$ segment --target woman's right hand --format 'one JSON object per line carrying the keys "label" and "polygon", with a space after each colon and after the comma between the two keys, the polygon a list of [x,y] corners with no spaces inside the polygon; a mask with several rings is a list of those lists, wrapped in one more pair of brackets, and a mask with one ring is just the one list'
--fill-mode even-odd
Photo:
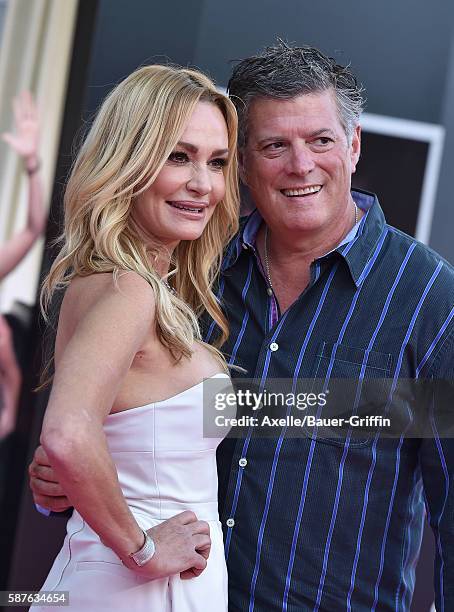
{"label": "woman's right hand", "polygon": [[140,575],[154,579],[162,578],[179,573],[184,580],[200,575],[206,567],[211,545],[209,524],[204,521],[199,521],[194,513],[190,511],[185,511],[160,523],[147,531],[155,544],[155,553],[150,561],[141,567],[137,566],[131,558],[121,559],[125,565]]}

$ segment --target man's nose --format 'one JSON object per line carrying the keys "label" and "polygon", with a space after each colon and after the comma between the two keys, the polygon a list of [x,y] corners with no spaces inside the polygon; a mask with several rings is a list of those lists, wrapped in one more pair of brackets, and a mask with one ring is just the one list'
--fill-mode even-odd
{"label": "man's nose", "polygon": [[197,163],[193,165],[192,169],[191,176],[187,184],[187,188],[191,191],[193,191],[201,195],[204,195],[212,191],[212,179],[210,175],[209,169],[206,165]]}
{"label": "man's nose", "polygon": [[315,168],[315,164],[312,152],[304,145],[300,145],[293,147],[289,153],[289,157],[287,161],[287,172],[290,174],[305,175]]}

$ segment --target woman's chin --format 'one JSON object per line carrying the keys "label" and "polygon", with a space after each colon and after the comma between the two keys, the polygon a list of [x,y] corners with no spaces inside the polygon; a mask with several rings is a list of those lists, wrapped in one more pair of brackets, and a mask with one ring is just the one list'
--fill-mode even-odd
{"label": "woman's chin", "polygon": [[205,229],[205,224],[203,227],[199,226],[200,227],[188,227],[182,228],[178,232],[176,227],[173,234],[175,240],[180,241],[190,241],[197,240],[203,233]]}
{"label": "woman's chin", "polygon": [[179,241],[193,241],[199,239],[203,233],[204,232],[189,232],[183,236],[180,237]]}

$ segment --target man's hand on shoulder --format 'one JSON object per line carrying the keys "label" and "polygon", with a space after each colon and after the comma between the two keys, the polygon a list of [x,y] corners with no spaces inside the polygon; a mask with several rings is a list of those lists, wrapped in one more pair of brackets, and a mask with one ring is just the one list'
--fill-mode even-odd
{"label": "man's hand on shoulder", "polygon": [[63,512],[72,506],[59,484],[45,451],[41,445],[36,450],[34,454],[33,460],[29,467],[29,472],[30,486],[33,493],[34,503],[55,512]]}

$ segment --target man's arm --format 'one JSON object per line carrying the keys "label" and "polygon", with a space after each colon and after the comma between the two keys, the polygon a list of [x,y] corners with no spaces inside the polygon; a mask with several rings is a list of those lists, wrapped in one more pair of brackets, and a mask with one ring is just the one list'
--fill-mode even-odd
{"label": "man's arm", "polygon": [[444,393],[440,398],[440,388],[437,384],[437,380],[444,380],[451,389],[454,382],[454,329],[444,343],[436,358],[431,374],[436,378],[429,400],[429,425],[432,437],[422,440],[419,456],[424,488],[428,521],[433,531],[435,539],[434,590],[436,610],[454,610],[454,439],[445,437],[447,424],[446,410],[452,410],[452,424],[454,424],[454,404],[448,407],[445,403],[449,394]]}

